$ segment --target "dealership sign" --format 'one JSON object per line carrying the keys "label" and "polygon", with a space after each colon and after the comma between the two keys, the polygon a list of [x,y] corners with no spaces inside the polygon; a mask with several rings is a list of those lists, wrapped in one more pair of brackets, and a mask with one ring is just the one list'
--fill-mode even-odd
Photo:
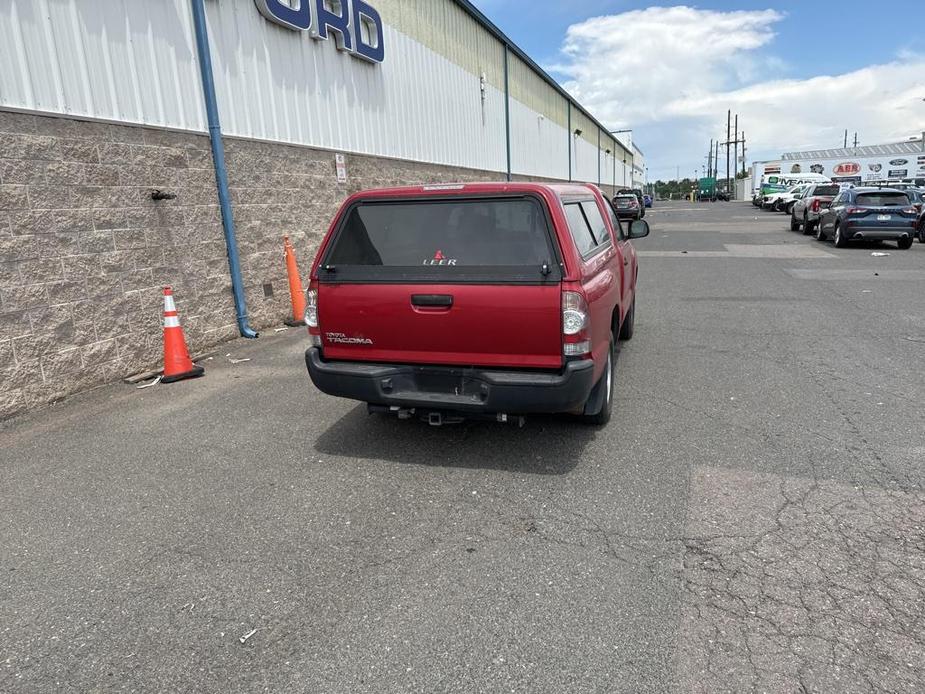
{"label": "dealership sign", "polygon": [[341,0],[335,4],[324,0],[254,0],[258,10],[268,20],[293,31],[309,31],[312,38],[325,41],[333,35],[337,48],[369,62],[380,63],[384,61],[384,35],[381,17],[373,7],[361,0]]}
{"label": "dealership sign", "polygon": [[843,162],[836,165],[833,169],[832,176],[852,176],[858,174],[861,170],[860,164],[856,162]]}

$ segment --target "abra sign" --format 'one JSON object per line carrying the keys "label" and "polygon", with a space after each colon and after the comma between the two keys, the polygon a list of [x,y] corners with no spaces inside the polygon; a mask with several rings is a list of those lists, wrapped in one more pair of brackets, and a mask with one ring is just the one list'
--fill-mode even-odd
{"label": "abra sign", "polygon": [[374,63],[381,63],[384,59],[383,24],[380,16],[374,8],[361,0],[254,0],[259,11],[268,20],[294,31],[309,31],[312,37],[319,40],[327,40],[332,33],[338,49],[350,53],[356,57]]}
{"label": "abra sign", "polygon": [[860,164],[856,162],[843,162],[836,165],[833,169],[833,176],[852,176],[858,174],[861,170]]}

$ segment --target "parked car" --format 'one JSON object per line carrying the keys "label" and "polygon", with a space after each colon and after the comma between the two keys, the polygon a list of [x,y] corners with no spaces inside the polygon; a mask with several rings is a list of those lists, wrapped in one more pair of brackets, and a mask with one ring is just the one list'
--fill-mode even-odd
{"label": "parked car", "polygon": [[925,191],[917,189],[914,191],[907,191],[907,195],[910,195],[910,200],[912,204],[918,211],[918,219],[916,223],[916,237],[921,243],[925,243]]}
{"label": "parked car", "polygon": [[786,190],[776,191],[765,194],[760,197],[759,205],[762,209],[769,210],[773,209],[780,197],[799,187],[796,185]]}
{"label": "parked car", "polygon": [[613,206],[619,219],[641,219],[644,212],[644,207],[640,205],[636,196],[630,193],[618,193],[613,200]]}
{"label": "parked car", "polygon": [[635,196],[637,200],[642,213],[641,212],[641,217],[645,217],[645,212],[644,195],[641,189],[628,189],[624,188],[616,191],[616,195],[631,194]]}
{"label": "parked car", "polygon": [[911,188],[904,191],[909,198],[911,206],[915,208],[917,213],[921,213],[925,207],[925,191],[918,188]]}
{"label": "parked car", "polygon": [[916,226],[917,217],[906,193],[896,189],[872,187],[858,187],[839,192],[822,216],[815,236],[820,240],[832,239],[837,247],[844,247],[854,240],[880,240],[895,241],[900,249],[907,249],[911,247]]}
{"label": "parked car", "polygon": [[434,426],[474,418],[518,422],[527,413],[573,413],[598,426],[607,422],[612,412],[615,342],[633,337],[638,264],[631,240],[648,235],[648,223],[638,220],[622,228],[612,206],[595,186],[574,184],[486,183],[414,187],[360,192],[345,200],[324,238],[311,269],[305,319],[312,344],[304,356],[311,379],[324,393],[366,402],[370,412],[391,412],[402,418],[419,417]]}
{"label": "parked car", "polygon": [[772,198],[766,206],[773,211],[782,211],[789,214],[793,204],[798,196],[807,188],[809,184],[803,184],[792,188],[785,192],[774,194],[768,197]]}
{"label": "parked car", "polygon": [[644,198],[644,208],[652,208],[653,206],[653,199],[651,195],[645,193]]}
{"label": "parked car", "polygon": [[812,235],[824,211],[828,208],[832,201],[840,192],[838,184],[810,184],[795,201],[791,209],[790,231],[797,231],[802,228],[804,235]]}

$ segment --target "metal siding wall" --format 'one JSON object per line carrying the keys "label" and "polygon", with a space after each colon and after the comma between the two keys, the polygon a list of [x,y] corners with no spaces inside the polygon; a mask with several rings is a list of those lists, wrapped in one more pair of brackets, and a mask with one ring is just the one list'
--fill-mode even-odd
{"label": "metal siding wall", "polygon": [[512,173],[547,178],[568,179],[568,130],[515,99],[511,99],[512,144]]}
{"label": "metal siding wall", "polygon": [[[217,89],[224,130],[227,134],[502,172],[505,168],[503,93],[488,85],[483,106],[478,76],[386,25],[385,29],[386,61],[379,65],[368,64],[336,49],[334,41],[316,41],[306,33],[293,32],[264,20],[250,0],[235,0],[207,5]],[[437,44],[445,44],[443,19],[431,18],[437,28]]]}
{"label": "metal siding wall", "polygon": [[1,0],[0,7],[0,104],[5,106],[203,131],[206,127],[188,3],[184,0],[163,0],[154,3],[137,0],[94,1],[90,0]]}
{"label": "metal siding wall", "polygon": [[577,181],[597,183],[598,169],[598,150],[597,146],[591,144],[583,137],[573,137],[573,179]]}
{"label": "metal siding wall", "polygon": [[381,0],[375,4],[384,21],[404,34],[474,74],[478,75],[485,72],[489,83],[503,90],[503,46],[482,26],[456,3],[449,0]]}
{"label": "metal siding wall", "polygon": [[[293,32],[264,20],[251,0],[222,0],[206,3],[217,91],[224,131],[231,135],[502,172],[506,167],[502,44],[454,2],[427,0],[380,0],[375,3],[385,23],[386,61],[375,66],[336,50],[334,41],[316,41],[304,32]],[[191,17],[187,0],[0,0],[0,106],[200,131],[206,129]],[[568,177],[567,100],[514,54],[510,55],[512,164],[513,173],[563,179]],[[573,179],[597,182],[597,126],[574,108],[572,127],[584,130],[583,138],[573,139]],[[478,77],[483,71],[488,81],[483,104]]]}
{"label": "metal siding wall", "polygon": [[563,128],[567,128],[568,110],[568,101],[563,96],[544,80],[528,65],[517,56],[511,52],[510,61],[510,88],[512,97],[516,99],[531,109],[558,124]]}

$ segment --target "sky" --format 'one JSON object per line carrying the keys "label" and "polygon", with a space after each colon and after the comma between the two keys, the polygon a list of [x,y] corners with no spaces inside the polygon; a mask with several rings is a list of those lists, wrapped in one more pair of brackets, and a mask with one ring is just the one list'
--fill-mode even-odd
{"label": "sky", "polygon": [[[880,3],[852,0],[707,1],[689,5],[621,0],[473,0],[477,7],[609,129],[633,128],[632,140],[645,154],[650,180],[690,176],[704,166],[711,137],[725,140],[727,109],[739,114],[739,130],[746,134],[748,161],[778,158],[785,151],[842,146],[846,128],[852,142],[856,131],[859,144],[877,144],[908,139],[925,131],[925,4],[920,0],[896,0]],[[724,175],[725,153],[721,153],[720,175]]]}

